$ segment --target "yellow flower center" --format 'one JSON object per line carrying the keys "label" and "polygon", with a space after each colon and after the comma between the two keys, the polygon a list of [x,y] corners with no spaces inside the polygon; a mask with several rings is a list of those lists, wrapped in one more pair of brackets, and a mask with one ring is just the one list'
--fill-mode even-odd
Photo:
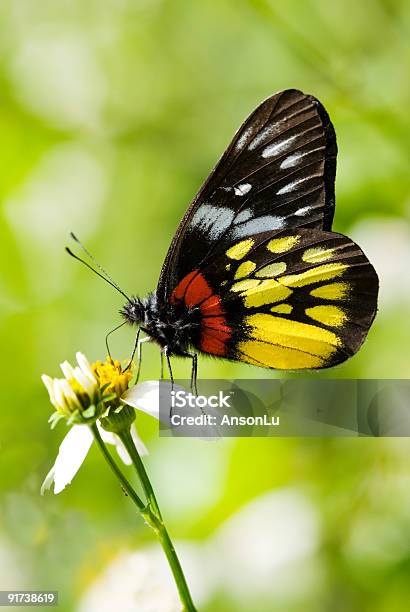
{"label": "yellow flower center", "polygon": [[125,371],[122,370],[121,363],[117,360],[113,360],[107,356],[106,362],[97,361],[90,365],[98,380],[100,387],[106,386],[104,393],[115,393],[118,398],[127,390],[130,381],[132,377],[131,367]]}

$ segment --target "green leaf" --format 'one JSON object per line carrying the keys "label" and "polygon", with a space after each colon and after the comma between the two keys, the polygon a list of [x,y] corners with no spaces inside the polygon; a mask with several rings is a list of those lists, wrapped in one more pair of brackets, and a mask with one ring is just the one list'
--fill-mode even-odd
{"label": "green leaf", "polygon": [[60,413],[56,411],[49,417],[48,421],[50,424],[50,428],[53,430],[56,426],[58,422],[62,419],[64,419],[64,416]]}
{"label": "green leaf", "polygon": [[96,406],[93,404],[91,404],[87,409],[82,412],[82,416],[87,419],[94,417],[96,413]]}

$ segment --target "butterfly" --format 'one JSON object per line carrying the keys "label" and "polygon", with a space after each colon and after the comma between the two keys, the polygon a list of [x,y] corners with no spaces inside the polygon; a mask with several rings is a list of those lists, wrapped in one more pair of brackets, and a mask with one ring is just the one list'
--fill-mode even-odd
{"label": "butterfly", "polygon": [[157,343],[166,357],[172,380],[170,356],[191,357],[193,365],[192,376],[196,382],[198,353],[279,370],[297,370],[327,368],[341,363],[356,353],[364,341],[377,311],[378,279],[376,272],[359,246],[346,236],[331,231],[335,205],[336,138],[334,129],[324,106],[314,97],[292,88],[273,95],[262,102],[244,122],[184,215],[167,253],[156,290],[143,299],[136,297],[128,298],[120,313],[126,322],[138,326],[137,345],[140,330]]}

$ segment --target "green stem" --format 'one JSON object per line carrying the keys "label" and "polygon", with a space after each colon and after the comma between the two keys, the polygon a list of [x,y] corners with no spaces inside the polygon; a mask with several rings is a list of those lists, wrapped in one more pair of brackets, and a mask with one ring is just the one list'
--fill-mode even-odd
{"label": "green stem", "polygon": [[143,517],[156,534],[162,546],[174,577],[182,605],[182,612],[196,612],[185,577],[174,547],[164,524],[161,515],[149,478],[133,441],[129,430],[121,433],[117,434],[125,445],[139,476],[142,485],[149,505],[145,505],[121,471],[113,459],[106,447],[97,428],[96,423],[90,426],[95,439],[104,457],[112,470],[120,482],[122,487],[135,504]]}
{"label": "green stem", "polygon": [[196,611],[181,565],[174,547],[166,528],[163,522],[158,504],[150,481],[140,456],[136,448],[129,430],[118,433],[129,454],[140,479],[143,488],[149,505],[155,518],[151,525],[159,539],[169,564],[174,577],[183,607],[183,612],[196,612]]}
{"label": "green stem", "polygon": [[178,557],[165,525],[161,521],[161,525],[158,534],[159,539],[168,561],[170,567],[173,574],[180,598],[183,606],[182,611],[185,612],[196,612],[196,609],[192,600],[188,585],[185,577]]}
{"label": "green stem", "polygon": [[141,458],[136,448],[130,432],[130,430],[124,430],[118,434],[118,435],[126,448],[129,454],[133,464],[136,469],[148,502],[156,516],[161,522],[162,520],[160,510],[153,489]]}
{"label": "green stem", "polygon": [[112,470],[116,476],[119,480],[122,486],[125,491],[137,506],[141,513],[146,512],[146,507],[141,499],[134,490],[130,483],[122,473],[113,459],[106,447],[101,437],[97,427],[95,423],[90,426],[95,439],[104,457]]}

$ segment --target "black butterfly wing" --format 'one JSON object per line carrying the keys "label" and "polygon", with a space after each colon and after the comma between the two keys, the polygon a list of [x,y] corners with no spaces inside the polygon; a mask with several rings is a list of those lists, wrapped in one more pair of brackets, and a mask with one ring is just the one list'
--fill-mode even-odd
{"label": "black butterfly wing", "polygon": [[221,245],[211,262],[201,270],[193,270],[180,282],[171,295],[171,301],[185,308],[196,308],[200,317],[200,327],[194,345],[203,352],[264,367],[289,370],[325,368],[339,364],[356,353],[365,339],[377,311],[378,280],[376,272],[360,248],[352,241],[343,235],[319,230],[298,228],[274,233],[268,232],[249,236],[227,245]]}
{"label": "black butterfly wing", "polygon": [[250,115],[240,128],[215,168],[190,206],[181,222],[168,252],[161,274],[157,290],[158,299],[163,303],[180,280],[193,268],[204,264],[220,241],[228,242],[247,235],[269,230],[276,231],[289,227],[309,227],[327,230],[331,228],[334,210],[334,187],[337,149],[335,133],[327,113],[318,100],[297,90],[286,90],[267,99]]}

